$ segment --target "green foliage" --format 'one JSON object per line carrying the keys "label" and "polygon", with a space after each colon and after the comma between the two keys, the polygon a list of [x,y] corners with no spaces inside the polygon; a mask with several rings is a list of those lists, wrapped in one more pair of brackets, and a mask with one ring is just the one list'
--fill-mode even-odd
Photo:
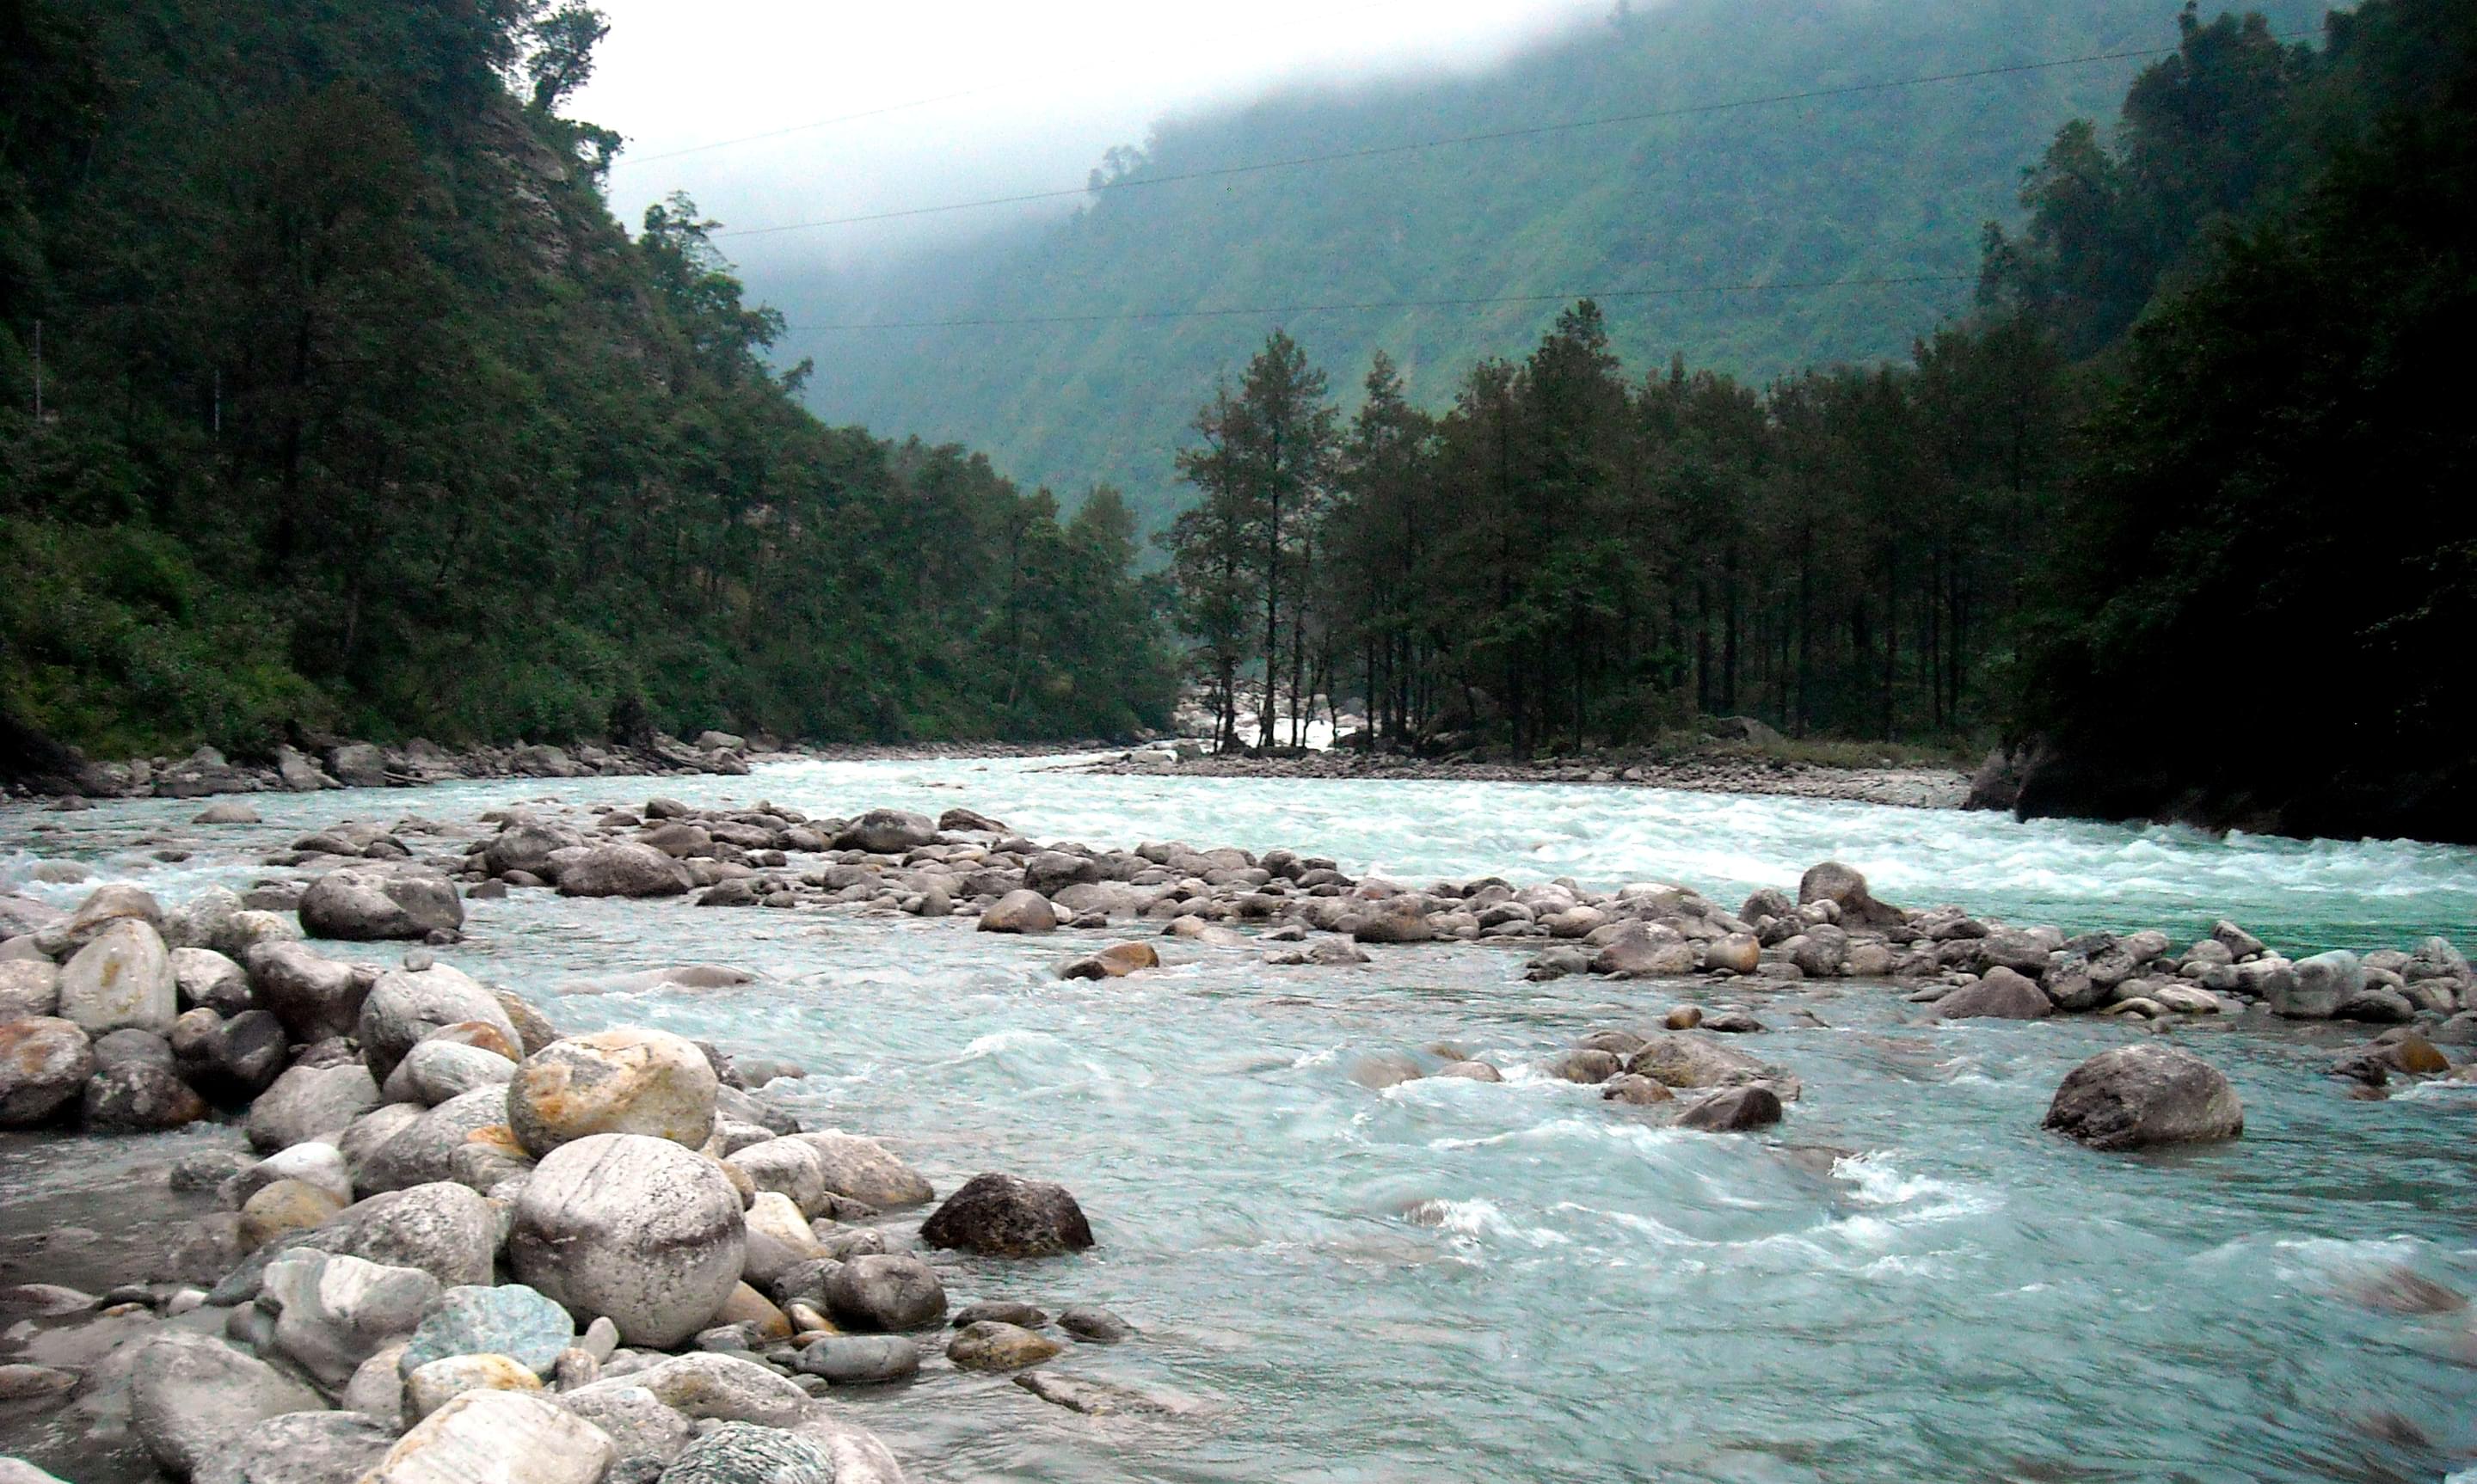
{"label": "green foliage", "polygon": [[[233,5],[217,0],[35,0],[9,10],[8,95],[0,114],[0,512],[24,573],[0,674],[27,718],[103,752],[209,740],[248,749],[310,729],[462,740],[599,733],[616,716],[684,732],[713,726],[819,738],[1085,734],[1163,722],[1173,690],[1150,587],[1131,577],[1129,538],[1102,510],[1071,526],[959,448],[888,443],[815,421],[768,359],[783,318],[748,303],[693,203],[675,197],[626,235],[594,190],[613,136],[551,111],[587,72],[602,19],[585,6]],[[44,417],[33,418],[33,334],[43,325]]]}
{"label": "green foliage", "polygon": [[[1466,372],[1451,409],[1432,417],[1410,405],[1389,361],[1379,360],[1347,433],[1324,433],[1320,378],[1280,334],[1251,366],[1241,395],[1216,392],[1182,462],[1203,496],[1166,536],[1204,669],[1223,702],[1222,744],[1248,741],[1231,725],[1238,669],[1253,660],[1269,692],[1260,741],[1273,741],[1285,677],[1293,717],[1330,688],[1364,700],[1376,742],[1503,742],[1518,753],[1650,738],[1706,713],[1754,711],[1797,734],[1950,737],[1983,721],[1987,670],[2020,602],[2016,560],[2031,502],[2056,471],[2064,421],[2050,340],[2015,318],[1942,333],[1915,347],[1910,366],[1789,377],[1762,392],[1679,364],[1638,384],[1627,382],[1595,303],[1575,304],[1522,362],[1483,361]],[[1297,458],[1284,504],[1266,454],[1278,445]]]}
{"label": "green foliage", "polygon": [[[1540,295],[1535,303],[882,333],[790,334],[786,343],[819,361],[810,400],[830,414],[974,443],[1023,479],[1117,482],[1153,531],[1194,496],[1171,461],[1198,389],[1238,371],[1276,323],[1313,344],[1340,385],[1354,386],[1383,350],[1422,406],[1443,406],[1471,363],[1522,355],[1552,328],[1559,306],[1585,292],[1739,284],[1793,285],[1748,293],[1669,293],[1601,300],[1612,349],[1635,366],[1664,363],[1674,353],[1756,384],[1811,365],[1901,358],[1917,333],[1968,305],[1967,283],[1831,284],[1975,271],[1982,223],[2009,212],[2025,165],[2063,120],[2107,107],[2141,63],[2121,61],[1523,137],[1096,194],[1073,221],[1003,233],[890,267],[768,283],[793,325],[1088,314]],[[1163,122],[1143,150],[1116,152],[1099,175],[1138,181],[1251,162],[2171,44],[2175,0],[1905,0],[1899,4],[1818,4],[1812,0],[1667,0],[1477,73],[1287,91]],[[2275,31],[2310,26],[2325,8],[2314,0],[2265,3]]]}
{"label": "green foliage", "polygon": [[[2047,786],[2025,795],[2025,806],[2145,812],[2180,796],[2207,816],[2318,833],[2374,830],[2462,840],[2477,834],[2477,789],[2452,695],[2477,610],[2467,576],[2477,527],[2466,491],[2477,479],[2477,443],[2464,403],[2465,346],[2477,327],[2477,257],[2466,225],[2477,218],[2477,11],[2446,0],[2371,0],[2332,31],[2331,45],[2272,132],[2313,142],[2239,225],[2188,245],[2184,286],[2154,301],[2120,353],[2120,379],[2100,403],[2055,550],[2063,573],[2031,652],[2023,723],[2047,734],[2060,754]],[[2234,729],[2189,724],[2214,711],[2244,718]]]}

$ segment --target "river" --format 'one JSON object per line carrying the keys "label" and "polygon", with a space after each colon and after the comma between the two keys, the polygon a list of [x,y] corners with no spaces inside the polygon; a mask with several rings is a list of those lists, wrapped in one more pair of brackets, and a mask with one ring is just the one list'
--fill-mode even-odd
{"label": "river", "polygon": [[[2388,1101],[2352,1101],[2320,1066],[2364,1030],[2211,1023],[2174,1032],[2236,1081],[2249,1124],[2239,1142],[2144,1158],[2090,1153],[2038,1127],[2056,1083],[2079,1059],[2145,1032],[2098,1019],[1941,1026],[1880,986],[1525,982],[1520,952],[1478,945],[1381,950],[1367,968],[1268,968],[1252,950],[1178,946],[1163,971],[1097,984],[1056,979],[1068,942],[977,935],[960,921],[580,901],[526,892],[472,906],[467,941],[440,957],[533,996],[564,1027],[640,1022],[805,1063],[809,1078],[773,1088],[805,1121],[885,1136],[945,1190],[985,1168],[1062,1180],[1083,1200],[1101,1245],[1082,1256],[1019,1266],[939,1258],[951,1296],[1107,1303],[1142,1331],[1125,1346],[1076,1348],[1053,1366],[1194,1400],[1194,1415],[1085,1419],[996,1379],[938,1371],[852,1404],[923,1480],[1489,1480],[2435,1479],[2477,1457],[2477,1345],[2467,1313],[2403,1315],[2361,1292],[2403,1267],[2463,1293],[2477,1288],[2475,1087],[2430,1084]],[[25,883],[34,856],[79,859],[176,900],[209,880],[246,885],[257,854],[341,817],[470,819],[522,799],[773,801],[818,814],[966,804],[1040,839],[1294,848],[1415,883],[1439,877],[1683,881],[1727,903],[1829,856],[1861,867],[1883,898],[1915,906],[1947,900],[2017,922],[2199,930],[2222,913],[2282,947],[2396,946],[2477,925],[2477,853],[2408,843],[2312,844],[1806,802],[1585,786],[1254,781],[1076,776],[1027,760],[771,765],[745,779],[491,782],[408,792],[255,797],[264,826],[190,828],[197,802],[120,802],[77,814],[0,813],[8,879],[65,904],[88,887]],[[1645,1024],[1678,1002],[1745,1005],[1780,1027],[1741,1044],[1804,1079],[1786,1123],[1759,1137],[1679,1133],[1535,1069],[1580,1033]],[[1371,1092],[1348,1075],[1358,1056],[1446,1043],[1506,1068],[1505,1085],[1430,1079]],[[684,961],[736,964],[763,977],[739,989],[600,995],[576,980]],[[9,1204],[57,1198],[76,1162],[58,1149],[8,1155]]]}

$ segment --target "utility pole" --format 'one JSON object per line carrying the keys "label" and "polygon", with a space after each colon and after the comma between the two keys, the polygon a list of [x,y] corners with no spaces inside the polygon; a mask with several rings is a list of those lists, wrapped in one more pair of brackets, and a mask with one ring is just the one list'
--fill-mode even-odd
{"label": "utility pole", "polygon": [[38,316],[34,323],[34,404],[35,421],[38,428],[43,418],[42,400],[42,321]]}
{"label": "utility pole", "polygon": [[220,369],[217,365],[213,372],[212,432],[219,440],[221,420],[220,415]]}

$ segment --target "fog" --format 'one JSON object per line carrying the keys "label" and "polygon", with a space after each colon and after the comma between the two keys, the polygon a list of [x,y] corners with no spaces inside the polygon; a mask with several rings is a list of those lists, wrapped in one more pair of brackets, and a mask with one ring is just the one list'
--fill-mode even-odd
{"label": "fog", "polygon": [[1072,199],[788,232],[738,232],[1078,186],[1111,145],[1141,143],[1154,120],[1295,83],[1339,84],[1421,70],[1481,68],[1553,32],[1605,17],[1614,0],[1271,0],[1261,6],[1213,7],[1148,0],[1055,0],[1039,5],[957,0],[941,5],[760,0],[686,7],[673,0],[599,0],[612,24],[593,77],[564,111],[621,132],[629,141],[609,181],[613,210],[632,225],[647,204],[681,188],[735,234],[723,245],[754,279],[792,268],[854,266],[863,255],[968,236],[1073,208]]}

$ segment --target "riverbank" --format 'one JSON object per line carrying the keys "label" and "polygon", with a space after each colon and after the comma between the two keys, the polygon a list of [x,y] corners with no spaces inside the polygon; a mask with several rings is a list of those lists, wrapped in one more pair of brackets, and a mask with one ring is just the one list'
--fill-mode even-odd
{"label": "riverbank", "polygon": [[1040,756],[1106,751],[1116,744],[1098,739],[1068,742],[960,742],[790,744],[710,731],[688,743],[660,733],[642,744],[518,744],[451,750],[419,738],[392,748],[363,742],[337,742],[308,752],[284,744],[269,760],[235,762],[215,749],[203,747],[184,758],[155,757],[63,767],[11,782],[2,797],[46,799],[70,809],[87,799],[195,798],[256,793],[309,793],[346,788],[410,788],[470,780],[710,776],[741,778],[755,765],[791,761],[839,762]]}
{"label": "riverbank", "polygon": [[1962,808],[1970,796],[1971,774],[1956,767],[1889,762],[1873,765],[1804,759],[1751,746],[1720,745],[1696,750],[1622,753],[1582,760],[1551,758],[1528,762],[1440,759],[1340,750],[1270,756],[1182,754],[1175,750],[1142,749],[1081,766],[1086,771],[1100,774],[1325,780],[1404,780],[1598,784],[1873,804],[1911,808]]}

